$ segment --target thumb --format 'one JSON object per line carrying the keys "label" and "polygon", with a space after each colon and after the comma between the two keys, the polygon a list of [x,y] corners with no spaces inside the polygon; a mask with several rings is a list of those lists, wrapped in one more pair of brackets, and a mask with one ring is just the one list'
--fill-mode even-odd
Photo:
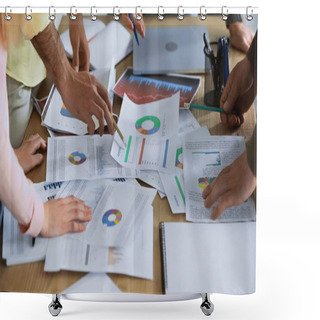
{"label": "thumb", "polygon": [[227,91],[227,95],[222,105],[223,110],[227,113],[228,113],[233,110],[234,107],[237,99],[239,95],[237,85],[236,86],[234,82],[233,86],[230,85],[230,89]]}
{"label": "thumb", "polygon": [[78,50],[74,50],[73,55],[72,65],[73,69],[77,72],[79,71],[79,54]]}

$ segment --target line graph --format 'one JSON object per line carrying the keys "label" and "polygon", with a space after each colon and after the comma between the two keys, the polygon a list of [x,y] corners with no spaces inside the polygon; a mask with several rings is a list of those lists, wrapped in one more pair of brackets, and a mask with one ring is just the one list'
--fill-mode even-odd
{"label": "line graph", "polygon": [[191,102],[199,87],[200,83],[200,78],[194,77],[175,75],[157,75],[147,76],[133,75],[132,69],[128,68],[114,87],[113,91],[118,95],[123,98],[125,93],[135,104],[143,104],[153,102],[161,99],[168,98],[180,90],[180,107],[184,108],[184,103],[189,103]]}

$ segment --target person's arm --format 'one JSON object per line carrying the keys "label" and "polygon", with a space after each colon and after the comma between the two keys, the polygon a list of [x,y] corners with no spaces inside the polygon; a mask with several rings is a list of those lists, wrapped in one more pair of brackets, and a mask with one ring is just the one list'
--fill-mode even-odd
{"label": "person's arm", "polygon": [[235,65],[229,76],[220,101],[220,106],[225,112],[220,115],[222,123],[233,129],[239,127],[244,122],[244,118],[243,114],[249,110],[255,98],[257,85],[256,68],[256,56],[257,54],[256,49],[257,33],[245,58]]}
{"label": "person's arm", "polygon": [[205,199],[204,206],[209,209],[220,197],[220,200],[213,210],[211,218],[214,220],[218,218],[227,208],[241,204],[249,198],[255,189],[256,185],[256,178],[249,166],[247,156],[247,151],[246,151],[238,157],[232,164],[222,170],[210,185],[203,190],[202,197]]}
{"label": "person's arm", "polygon": [[72,46],[73,52],[72,67],[77,71],[89,71],[90,61],[90,52],[84,28],[82,14],[77,14],[75,20],[69,19],[69,31],[70,41]]}
{"label": "person's arm", "polygon": [[45,65],[48,73],[56,86],[61,96],[64,103],[72,115],[86,123],[88,127],[89,134],[93,134],[95,129],[95,125],[92,118],[94,114],[99,121],[100,127],[99,131],[102,136],[104,129],[104,119],[106,119],[110,134],[114,133],[112,118],[112,107],[109,99],[107,90],[98,81],[95,77],[86,72],[76,72],[70,65],[65,53],[58,34],[53,23],[50,23],[43,31],[38,34],[31,40],[35,48]]}

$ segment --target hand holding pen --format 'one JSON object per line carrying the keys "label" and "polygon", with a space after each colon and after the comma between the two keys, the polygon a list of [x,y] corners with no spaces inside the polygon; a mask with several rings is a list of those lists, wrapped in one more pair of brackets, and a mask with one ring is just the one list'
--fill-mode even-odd
{"label": "hand holding pen", "polygon": [[[139,20],[138,21],[135,17],[135,15],[129,14],[122,14],[122,16],[123,24],[130,30],[134,32],[135,29],[137,34],[138,32],[141,36],[143,39],[145,36],[145,27],[143,19]],[[137,43],[139,43],[139,40],[137,40],[136,39]],[[137,36],[135,36],[136,38],[137,39]],[[131,19],[130,17],[131,15]]]}

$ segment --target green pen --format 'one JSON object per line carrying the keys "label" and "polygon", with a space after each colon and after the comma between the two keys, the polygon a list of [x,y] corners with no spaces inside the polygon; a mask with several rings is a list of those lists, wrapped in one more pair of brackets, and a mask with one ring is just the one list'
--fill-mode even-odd
{"label": "green pen", "polygon": [[197,109],[205,110],[209,111],[213,111],[223,113],[225,113],[223,109],[215,107],[207,106],[198,105],[194,104],[184,103],[184,107],[188,109],[190,108]]}

